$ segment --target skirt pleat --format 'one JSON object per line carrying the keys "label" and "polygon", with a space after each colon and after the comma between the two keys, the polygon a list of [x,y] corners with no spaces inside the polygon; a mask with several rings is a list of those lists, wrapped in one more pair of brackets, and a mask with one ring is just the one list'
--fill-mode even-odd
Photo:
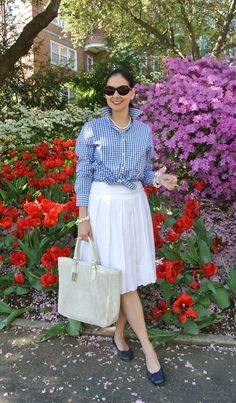
{"label": "skirt pleat", "polygon": [[[88,210],[93,236],[101,264],[105,266],[116,268],[121,270],[121,294],[136,290],[138,286],[156,282],[155,257],[155,249],[151,216],[150,210],[147,198],[141,182],[136,181],[137,189],[129,189],[122,185],[108,185],[103,182],[93,182],[91,187]],[[81,252],[80,259],[86,261],[91,261],[90,251],[88,242],[83,241],[81,245]]]}

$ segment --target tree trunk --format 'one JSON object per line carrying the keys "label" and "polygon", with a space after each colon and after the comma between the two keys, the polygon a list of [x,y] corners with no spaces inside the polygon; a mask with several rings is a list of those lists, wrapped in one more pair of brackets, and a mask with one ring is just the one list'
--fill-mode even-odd
{"label": "tree trunk", "polygon": [[212,56],[217,57],[219,56],[221,52],[225,49],[225,45],[228,38],[229,28],[232,21],[235,15],[236,5],[236,0],[231,0],[230,7],[221,31],[217,40],[212,51]]}
{"label": "tree trunk", "polygon": [[42,30],[47,27],[50,22],[57,16],[61,0],[51,0],[49,4],[46,9],[31,20],[23,29],[23,30],[14,44],[8,49],[5,52],[0,58],[0,83],[2,83],[14,67],[15,63],[22,57],[27,54],[33,44],[33,41]]}
{"label": "tree trunk", "polygon": [[178,4],[179,3],[182,15],[183,21],[187,29],[190,42],[191,44],[193,61],[200,58],[200,51],[196,38],[193,26],[191,20],[192,19],[189,19],[187,12],[185,8],[185,1],[181,0],[178,0]]}

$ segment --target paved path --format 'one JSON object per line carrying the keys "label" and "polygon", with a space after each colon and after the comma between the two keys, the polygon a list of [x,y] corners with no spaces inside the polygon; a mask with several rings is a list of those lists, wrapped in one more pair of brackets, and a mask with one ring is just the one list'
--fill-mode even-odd
{"label": "paved path", "polygon": [[146,378],[142,352],[137,341],[131,339],[130,343],[135,353],[135,358],[132,362],[124,363],[118,359],[109,337],[91,336],[74,337],[64,336],[36,344],[35,339],[40,330],[35,329],[13,328],[0,332],[0,403],[22,402],[75,403],[91,402],[154,403],[164,402],[169,403],[236,403],[236,347],[198,346],[194,345],[190,346],[168,344],[157,349],[159,358],[165,371],[167,379],[165,386],[155,388]]}

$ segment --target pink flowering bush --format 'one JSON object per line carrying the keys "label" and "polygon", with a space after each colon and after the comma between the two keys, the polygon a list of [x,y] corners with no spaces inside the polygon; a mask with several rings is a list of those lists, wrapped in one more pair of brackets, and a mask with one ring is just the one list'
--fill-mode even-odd
{"label": "pink flowering bush", "polygon": [[144,112],[142,120],[152,128],[154,135],[154,140],[157,157],[157,166],[167,165],[169,171],[176,172],[181,180],[178,192],[182,192],[183,195],[194,190],[195,192],[201,190],[201,196],[221,200],[228,200],[230,204],[235,200],[236,180],[236,68],[230,66],[225,62],[215,60],[207,57],[196,61],[192,61],[188,58],[184,59],[174,58],[167,58],[164,63],[168,74],[162,81],[149,85],[137,85],[136,89],[138,94],[139,106]]}

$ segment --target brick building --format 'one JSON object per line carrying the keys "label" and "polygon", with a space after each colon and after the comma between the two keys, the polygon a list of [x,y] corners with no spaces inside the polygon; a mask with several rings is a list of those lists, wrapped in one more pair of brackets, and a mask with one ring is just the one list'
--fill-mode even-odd
{"label": "brick building", "polygon": [[[62,66],[66,66],[75,72],[84,71],[90,71],[93,66],[94,59],[102,59],[106,55],[107,49],[104,40],[104,36],[98,31],[94,32],[87,42],[85,46],[75,46],[72,42],[69,34],[63,33],[64,24],[63,20],[57,17],[44,29],[39,34],[35,39],[31,52],[27,56],[27,60],[30,64],[34,73],[38,69],[41,63],[45,63],[51,65]],[[23,2],[20,0],[15,0],[14,13],[16,15],[17,27],[19,31],[33,18],[38,14],[44,10],[44,4],[33,5],[29,2]]]}

